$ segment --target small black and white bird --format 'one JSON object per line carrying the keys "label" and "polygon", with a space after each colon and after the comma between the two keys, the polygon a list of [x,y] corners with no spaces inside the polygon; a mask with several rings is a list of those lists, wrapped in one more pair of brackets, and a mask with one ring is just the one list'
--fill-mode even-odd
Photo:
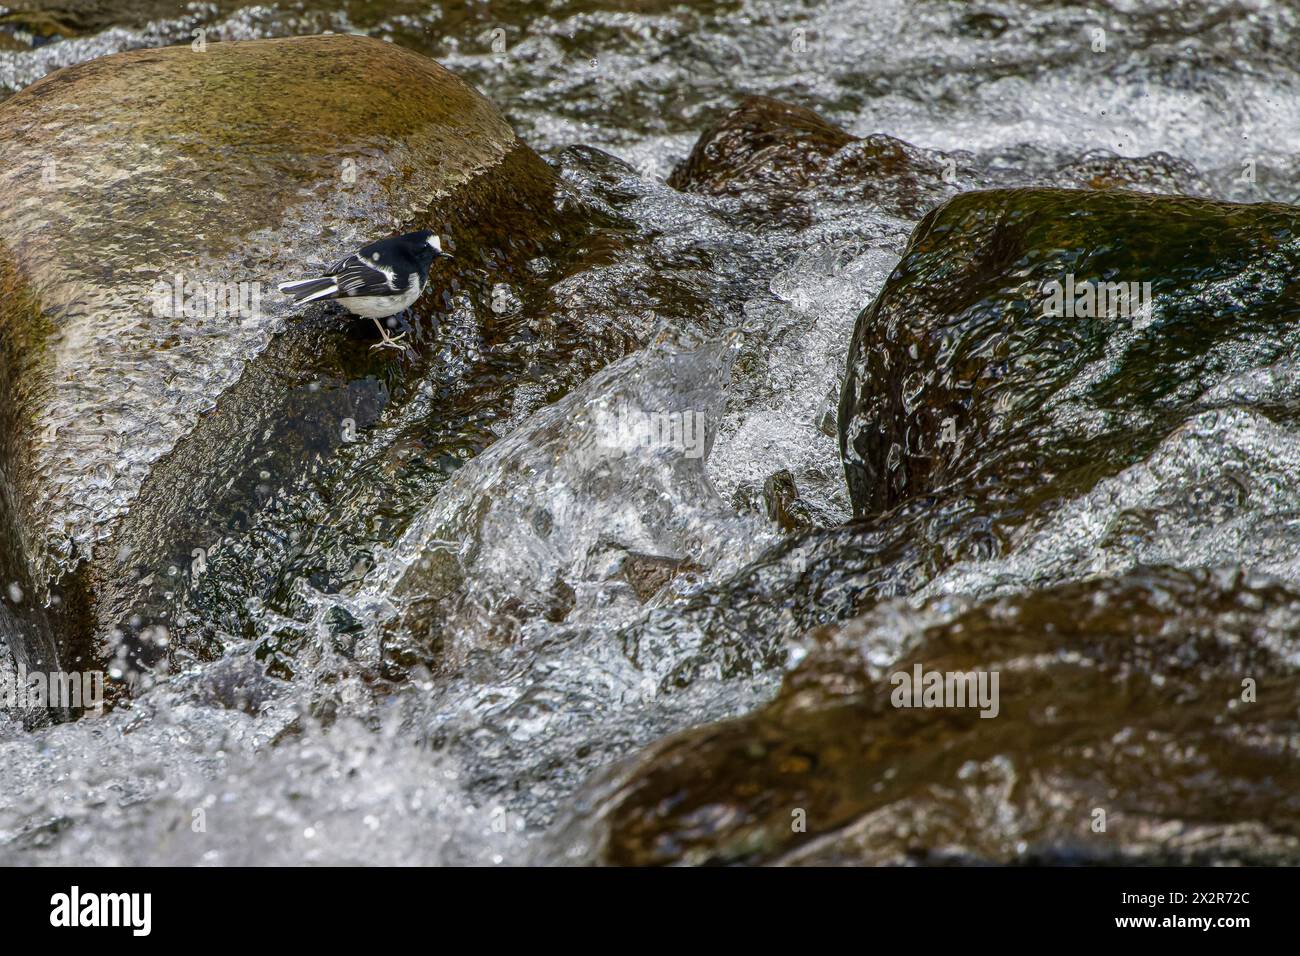
{"label": "small black and white bird", "polygon": [[435,259],[453,257],[442,250],[439,236],[432,231],[424,230],[382,240],[368,245],[338,261],[321,276],[279,283],[279,290],[292,296],[296,303],[306,303],[324,299],[334,299],[357,316],[373,319],[384,340],[372,347],[406,348],[398,342],[404,334],[391,337],[380,320],[404,311],[419,298]]}

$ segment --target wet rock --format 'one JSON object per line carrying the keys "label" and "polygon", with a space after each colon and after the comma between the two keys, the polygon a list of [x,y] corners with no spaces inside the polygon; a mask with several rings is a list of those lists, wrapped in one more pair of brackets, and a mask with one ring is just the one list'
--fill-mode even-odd
{"label": "wet rock", "polygon": [[201,674],[192,678],[190,690],[194,701],[203,705],[236,710],[255,716],[287,693],[288,685],[268,677],[261,665],[250,654],[238,654],[215,662]]}
{"label": "wet rock", "polygon": [[956,26],[959,33],[964,36],[986,39],[995,39],[1005,33],[1009,26],[1008,20],[1004,16],[988,11],[977,10],[967,13],[961,17]]}
{"label": "wet rock", "polygon": [[959,182],[972,178],[969,157],[920,148],[884,134],[872,134],[849,144],[829,159],[821,171],[818,186],[836,188],[836,201],[862,203],[908,219],[916,219],[931,207],[957,191]]}
{"label": "wet rock", "polygon": [[819,168],[833,155],[856,138],[822,118],[814,111],[764,96],[750,96],[704,131],[687,159],[674,170],[667,183],[684,191],[717,195],[738,194],[766,186],[782,189],[797,189],[814,181]]}
{"label": "wet rock", "polygon": [[1046,185],[1095,189],[1127,189],[1143,192],[1200,196],[1210,197],[1212,191],[1209,185],[1191,164],[1162,152],[1143,157],[1123,157],[1104,151],[1093,151],[1077,159],[1061,165]]}
{"label": "wet rock", "polygon": [[627,553],[620,566],[619,575],[631,586],[639,601],[644,604],[650,601],[680,574],[700,572],[706,570],[697,564],[679,557],[633,553]]}
{"label": "wet rock", "polygon": [[799,493],[793,477],[787,468],[770,475],[764,484],[763,495],[767,514],[770,519],[785,531],[805,530],[813,525],[814,520],[807,507],[799,498]]}
{"label": "wet rock", "polygon": [[[554,223],[553,174],[513,133],[490,103],[436,63],[379,41],[340,35],[134,51],[59,70],[0,104],[0,311],[3,315],[4,480],[3,576],[19,584],[30,599],[4,616],[11,646],[34,662],[102,661],[108,649],[86,645],[93,633],[176,625],[170,610],[230,538],[287,485],[310,479],[393,400],[411,389],[414,368],[373,356],[354,324],[326,306],[293,312],[274,290],[274,281],[326,263],[377,235],[430,226],[450,238],[458,266],[435,273],[433,286],[473,293],[480,282],[471,272],[487,265],[498,282],[538,254]],[[244,293],[242,311],[194,301],[185,283],[220,283]],[[159,305],[158,288],[179,276],[185,306],[178,315]],[[449,292],[423,300],[414,322],[451,303]]]}
{"label": "wet rock", "polygon": [[[943,597],[914,610],[901,602],[811,636],[806,659],[788,675],[779,698],[751,716],[690,731],[661,742],[590,788],[579,803],[592,809],[570,821],[564,849],[581,849],[617,864],[772,862],[830,864],[1093,862],[1294,864],[1300,857],[1300,800],[1286,782],[1297,774],[1295,697],[1300,688],[1293,638],[1300,620],[1300,592],[1274,579],[1237,572],[1139,569],[1130,574],[982,601]],[[911,700],[899,694],[918,669],[932,674],[985,674],[984,688],[962,681],[971,694]]]}
{"label": "wet rock", "polygon": [[687,159],[675,168],[667,183],[683,191],[737,199],[749,222],[768,229],[775,223],[806,226],[812,221],[811,206],[827,202],[837,209],[854,203],[894,216],[916,220],[939,203],[961,191],[1032,182],[1043,186],[1103,190],[1122,189],[1154,193],[1208,196],[1212,188],[1191,164],[1161,152],[1141,157],[1124,157],[1100,148],[1077,156],[1048,154],[1032,157],[1036,172],[1026,173],[1027,157],[1001,154],[980,155],[924,149],[882,133],[856,137],[807,109],[767,97],[753,95],[705,129]]}
{"label": "wet rock", "polygon": [[89,34],[117,26],[143,27],[152,20],[158,20],[177,12],[175,5],[162,0],[132,0],[129,4],[105,2],[101,0],[55,0],[55,2],[37,2],[23,5],[25,9],[8,10],[0,16],[0,26],[30,35],[38,42],[47,42],[51,39]]}
{"label": "wet rock", "polygon": [[1246,205],[1129,193],[1038,190],[983,191],[957,197],[927,216],[878,299],[859,316],[850,348],[839,417],[841,448],[856,515],[868,517],[962,480],[989,502],[1016,500],[1021,508],[1084,488],[1142,457],[1190,411],[1196,398],[1219,373],[1267,364],[1288,353],[1295,334],[1292,279],[1300,262],[1296,210],[1276,205]]}
{"label": "wet rock", "polygon": [[740,482],[733,492],[731,499],[732,507],[739,513],[764,514],[766,509],[761,487],[753,482]]}
{"label": "wet rock", "polygon": [[834,188],[837,200],[868,203],[912,219],[955,190],[957,164],[937,152],[920,149],[881,133],[859,138],[831,124],[815,112],[768,97],[752,95],[702,133],[688,158],[674,170],[667,183],[683,191],[738,198],[760,205],[767,215],[809,202]]}

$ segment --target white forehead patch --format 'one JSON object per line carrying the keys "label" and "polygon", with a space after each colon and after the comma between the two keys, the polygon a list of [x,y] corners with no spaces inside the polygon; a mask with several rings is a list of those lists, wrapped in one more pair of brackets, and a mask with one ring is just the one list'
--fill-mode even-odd
{"label": "white forehead patch", "polygon": [[442,252],[440,241],[440,237],[436,234],[433,234],[427,241],[430,246],[437,252]]}

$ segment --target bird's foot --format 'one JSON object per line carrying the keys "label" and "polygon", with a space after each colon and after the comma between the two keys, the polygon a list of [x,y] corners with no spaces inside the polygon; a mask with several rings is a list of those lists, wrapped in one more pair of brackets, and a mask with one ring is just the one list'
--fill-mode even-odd
{"label": "bird's foot", "polygon": [[405,337],[406,333],[400,333],[395,336],[390,335],[386,329],[376,319],[375,324],[381,335],[382,341],[371,346],[371,350],[382,348],[390,348],[400,351],[406,351],[410,349],[409,345],[399,341]]}

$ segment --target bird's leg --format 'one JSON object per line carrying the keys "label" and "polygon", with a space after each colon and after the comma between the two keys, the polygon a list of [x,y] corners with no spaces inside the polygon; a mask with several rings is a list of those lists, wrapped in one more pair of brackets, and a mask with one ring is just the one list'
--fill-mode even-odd
{"label": "bird's leg", "polygon": [[382,341],[371,346],[371,349],[382,348],[388,347],[403,351],[407,349],[407,345],[398,341],[403,338],[406,333],[401,333],[396,336],[391,336],[380,319],[376,318],[372,318],[382,337]]}

